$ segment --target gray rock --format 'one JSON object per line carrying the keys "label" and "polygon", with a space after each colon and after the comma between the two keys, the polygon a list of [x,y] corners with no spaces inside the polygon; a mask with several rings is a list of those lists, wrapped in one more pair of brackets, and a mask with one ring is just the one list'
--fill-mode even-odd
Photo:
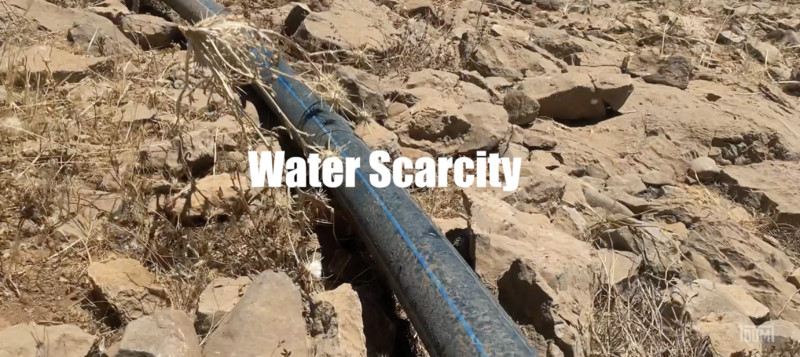
{"label": "gray rock", "polygon": [[190,318],[184,312],[176,310],[161,310],[150,316],[140,318],[129,323],[126,327],[119,348],[119,356],[145,355],[155,357],[201,357],[199,342]]}
{"label": "gray rock", "polygon": [[267,271],[255,278],[250,286],[231,312],[224,318],[218,327],[208,338],[203,348],[203,357],[221,357],[225,356],[256,357],[265,355],[279,355],[285,351],[293,357],[301,357],[310,356],[306,341],[306,326],[303,316],[303,306],[299,289],[286,274]]}

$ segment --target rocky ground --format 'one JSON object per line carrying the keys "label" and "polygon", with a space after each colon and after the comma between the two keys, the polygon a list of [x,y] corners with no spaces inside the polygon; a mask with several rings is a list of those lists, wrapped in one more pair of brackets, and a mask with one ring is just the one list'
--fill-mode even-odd
{"label": "rocky ground", "polygon": [[[481,149],[523,159],[521,187],[515,192],[485,189],[412,189],[412,194],[452,241],[475,249],[465,257],[543,356],[783,356],[800,354],[800,61],[800,2],[780,1],[456,0],[316,0],[305,2],[227,0],[239,20],[286,35],[283,57],[304,73],[303,79],[353,122],[356,131],[370,146],[408,157],[473,155]],[[248,100],[230,101],[209,80],[210,72],[186,61],[186,24],[160,2],[0,0],[0,311],[0,356],[397,356],[426,355],[414,331],[350,227],[324,192],[249,188],[245,150],[280,149],[281,128],[259,134],[247,122],[247,116],[272,127],[275,117]],[[757,328],[774,332],[773,340],[742,339],[742,332]]]}

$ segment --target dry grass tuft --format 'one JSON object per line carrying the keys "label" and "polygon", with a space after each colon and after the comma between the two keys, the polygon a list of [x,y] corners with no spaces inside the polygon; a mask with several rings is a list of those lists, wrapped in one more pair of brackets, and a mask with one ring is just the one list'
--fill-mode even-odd
{"label": "dry grass tuft", "polygon": [[711,348],[708,340],[699,336],[686,321],[678,321],[666,318],[668,308],[663,301],[661,288],[655,277],[642,276],[629,282],[622,287],[616,287],[599,284],[594,297],[594,312],[590,319],[588,330],[590,335],[589,356],[598,357],[627,356],[672,356],[703,357],[711,355]]}

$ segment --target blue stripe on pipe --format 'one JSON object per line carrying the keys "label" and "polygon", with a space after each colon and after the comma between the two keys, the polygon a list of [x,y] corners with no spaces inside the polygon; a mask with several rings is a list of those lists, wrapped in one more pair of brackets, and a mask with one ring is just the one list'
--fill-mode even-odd
{"label": "blue stripe on pipe", "polygon": [[[481,356],[489,357],[484,350],[482,345],[470,324],[465,319],[453,300],[445,290],[443,286],[425,259],[417,249],[406,233],[377,193],[374,188],[364,176],[360,168],[356,168],[356,173],[359,178],[365,185],[378,204],[389,219],[393,226],[403,239],[436,287],[451,309],[455,313],[458,320],[462,325]],[[284,79],[283,76],[278,76],[278,81],[287,89],[307,113],[309,108]],[[311,117],[324,133],[328,135],[331,141],[337,148],[341,149],[345,148],[336,142],[331,133],[319,120],[315,114],[311,114]],[[341,152],[342,156],[347,158],[346,153]]]}

